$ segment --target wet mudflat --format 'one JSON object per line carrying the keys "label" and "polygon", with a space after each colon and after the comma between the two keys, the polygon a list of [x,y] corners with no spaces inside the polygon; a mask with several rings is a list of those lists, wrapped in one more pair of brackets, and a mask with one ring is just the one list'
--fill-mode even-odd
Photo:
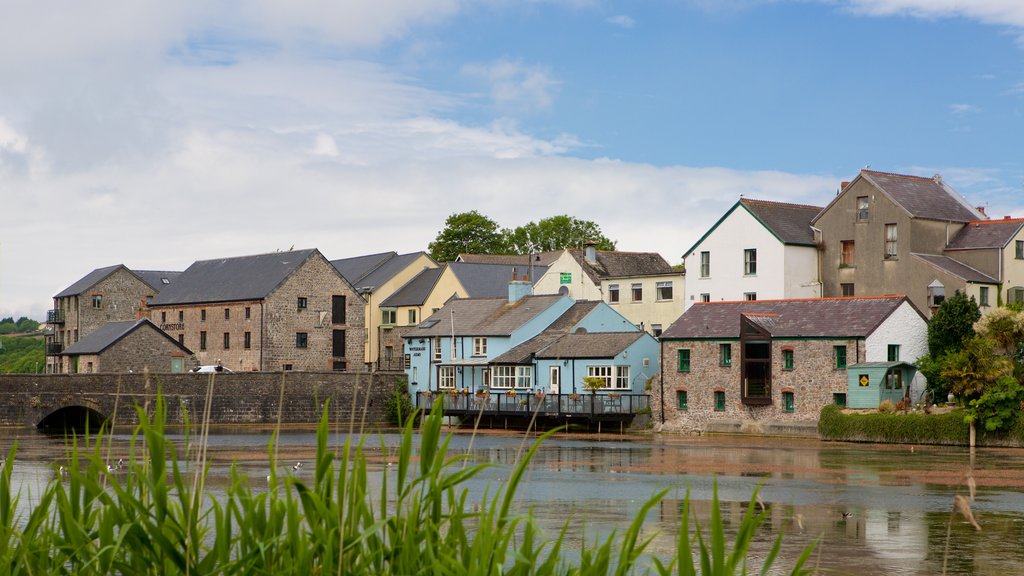
{"label": "wet mudflat", "polygon": [[[751,553],[751,567],[756,566],[780,531],[785,533],[781,566],[788,566],[808,542],[821,542],[811,564],[826,574],[941,574],[945,561],[948,574],[1024,574],[1024,449],[978,449],[973,456],[962,448],[832,443],[778,438],[603,436],[560,435],[547,441],[536,455],[517,499],[522,512],[530,510],[553,537],[567,524],[567,538],[574,546],[612,530],[623,531],[649,497],[665,487],[670,493],[649,514],[645,530],[655,536],[649,552],[666,557],[673,555],[683,500],[689,490],[692,509],[703,523],[708,520],[713,486],[717,483],[727,529],[735,530],[747,508],[751,493],[758,486],[769,517]],[[492,492],[532,441],[519,433],[455,433],[450,450],[494,465],[468,485],[475,497]],[[211,490],[226,479],[232,461],[248,474],[256,487],[269,473],[267,462],[268,431],[222,430],[210,436]],[[14,476],[30,492],[49,479],[66,454],[64,439],[23,431],[0,433],[4,447],[17,438],[20,446]],[[316,437],[311,430],[288,430],[279,437],[280,472],[312,477],[308,466],[292,472],[293,463],[312,461]],[[380,474],[394,473],[386,466],[400,438],[386,431],[363,436],[372,463]],[[968,495],[967,477],[973,477],[978,490],[971,507],[983,531],[976,531],[959,516],[951,517],[954,494]],[[116,435],[110,458],[127,456],[129,436]],[[348,435],[338,432],[331,442],[340,446]],[[184,435],[170,437],[183,446]]]}

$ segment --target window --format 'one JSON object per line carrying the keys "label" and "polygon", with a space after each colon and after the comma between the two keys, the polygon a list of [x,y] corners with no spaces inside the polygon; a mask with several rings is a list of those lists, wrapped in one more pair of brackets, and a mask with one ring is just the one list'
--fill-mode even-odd
{"label": "window", "polygon": [[687,390],[677,390],[676,393],[677,405],[677,409],[682,410],[688,410],[688,405]]}
{"label": "window", "polygon": [[397,310],[393,309],[381,309],[382,316],[381,323],[384,325],[391,325],[396,324]]}
{"label": "window", "polygon": [[855,285],[852,283],[844,283],[840,285],[841,287],[841,292],[842,296],[846,297],[850,297],[855,296]]}
{"label": "window", "polygon": [[334,329],[332,332],[332,343],[331,356],[337,358],[342,358],[347,356],[346,349],[346,330],[342,329]]}
{"label": "window", "polygon": [[456,380],[455,375],[455,366],[440,366],[438,378],[439,388],[445,388],[450,389],[455,388],[455,384]]}
{"label": "window", "polygon": [[1020,286],[1011,288],[1007,291],[1008,303],[1012,303],[1019,304],[1024,303],[1024,287],[1018,287]]}
{"label": "window", "polygon": [[785,412],[793,412],[795,408],[794,397],[794,392],[784,391],[786,392],[782,392],[783,406]]}
{"label": "window", "polygon": [[928,286],[927,297],[928,295],[928,306],[932,308],[937,308],[945,300],[944,290],[944,286],[936,280]]}
{"label": "window", "polygon": [[631,286],[631,302],[642,302],[643,298],[643,293],[642,284],[638,283],[632,283]]}
{"label": "window", "polygon": [[724,391],[714,391],[714,397],[715,411],[725,411],[726,408],[725,393]]}
{"label": "window", "polygon": [[457,341],[454,335],[451,339],[450,359],[454,360],[457,356]]}
{"label": "window", "polygon": [[845,369],[847,366],[847,348],[844,344],[839,346],[834,346],[834,364],[836,369]]}
{"label": "window", "polygon": [[756,301],[757,297],[755,292],[746,292],[748,293],[744,293],[744,300],[749,301]]}
{"label": "window", "polygon": [[1016,240],[1015,243],[1015,259],[1024,259],[1024,240]]}
{"label": "window", "polygon": [[103,297],[100,293],[92,296],[92,308],[97,309],[102,309],[102,301]]}
{"label": "window", "polygon": [[756,249],[744,249],[744,275],[756,275],[757,263],[756,265],[757,255]]}
{"label": "window", "polygon": [[985,307],[989,306],[989,288],[987,287],[983,286],[979,288],[979,306]]}
{"label": "window", "polygon": [[473,344],[473,356],[487,356],[487,337],[474,337]]}
{"label": "window", "polygon": [[[751,335],[743,334],[741,344],[741,402],[746,405],[767,405],[772,403],[771,383],[772,379],[772,349],[771,342],[763,340],[764,334]],[[742,328],[747,329],[747,325]]]}
{"label": "window", "polygon": [[226,320],[230,320],[230,310],[229,308],[225,308],[224,311],[224,319]]}
{"label": "window", "polygon": [[841,254],[840,267],[853,267],[855,264],[855,240],[843,240],[841,243]]}
{"label": "window", "polygon": [[342,295],[334,295],[332,298],[332,323],[337,324],[344,324],[346,321],[346,296]]}
{"label": "window", "polygon": [[902,370],[898,368],[894,369],[890,369],[886,374],[885,379],[885,388],[897,390],[902,389]]}
{"label": "window", "polygon": [[307,309],[308,303],[307,297],[303,297],[299,296],[301,297],[297,297],[297,309],[299,310],[303,310]]}
{"label": "window", "polygon": [[663,281],[661,282],[656,282],[656,299],[659,301],[673,300],[673,289],[672,282],[668,281]]}
{"label": "window", "polygon": [[282,369],[285,371],[289,371],[293,370],[293,365],[289,363],[285,364],[283,364]]}
{"label": "window", "polygon": [[224,333],[223,336],[223,349],[226,350],[230,350],[230,333]]}
{"label": "window", "polygon": [[[344,360],[332,360],[332,371],[345,371],[347,367],[347,362]],[[416,373],[416,371],[414,368],[414,378]]]}
{"label": "window", "polygon": [[182,311],[178,311],[178,321],[179,323],[183,323],[184,319],[184,312]]}
{"label": "window", "polygon": [[492,369],[491,380],[492,387],[505,389],[516,388],[531,388],[533,377],[533,366],[522,366],[504,365],[502,366],[496,366]]}
{"label": "window", "polygon": [[897,256],[897,224],[885,224],[885,248],[884,259],[895,259]]}
{"label": "window", "polygon": [[720,366],[724,366],[726,367],[731,366],[731,360],[732,362],[731,354],[732,348],[730,343],[719,344],[720,360]]}
{"label": "window", "polygon": [[841,407],[846,408],[846,400],[847,396],[846,393],[833,393],[833,403]]}
{"label": "window", "polygon": [[652,335],[657,338],[658,336],[659,338],[663,331],[663,328],[661,324],[652,324],[651,329],[652,327]]}
{"label": "window", "polygon": [[304,332],[297,332],[295,340],[296,344],[296,348],[304,349],[308,347],[308,333]]}
{"label": "window", "polygon": [[251,332],[247,331],[245,333],[244,331],[243,345],[244,349],[251,349]]}
{"label": "window", "polygon": [[609,303],[618,303],[620,298],[619,295],[619,285],[615,284],[610,284],[608,287],[608,291]]}
{"label": "window", "polygon": [[701,302],[705,303],[710,302],[710,294],[708,293],[701,293],[700,296],[700,302]]}
{"label": "window", "polygon": [[184,346],[185,338],[185,337],[183,333],[182,334],[178,334],[178,343]]}
{"label": "window", "polygon": [[861,196],[857,198],[857,222],[867,222],[869,219],[869,196]]}
{"label": "window", "polygon": [[611,388],[612,374],[613,370],[613,366],[587,366],[587,376],[593,378],[598,378],[603,380],[602,388]]}
{"label": "window", "polygon": [[207,346],[207,332],[205,331],[201,331],[200,334],[200,350],[206,350]]}
{"label": "window", "polygon": [[629,366],[615,366],[615,377],[614,388],[622,390],[627,390],[631,388],[630,383]]}
{"label": "window", "polygon": [[689,372],[691,367],[690,360],[690,349],[679,349],[678,352],[678,371],[683,372]]}
{"label": "window", "polygon": [[393,346],[385,346],[384,353],[384,362],[388,365],[390,365],[394,358],[394,350]]}
{"label": "window", "polygon": [[245,320],[246,319],[247,320],[251,319],[251,307],[247,306],[244,309]]}
{"label": "window", "polygon": [[417,322],[417,311],[414,309],[410,309],[408,312],[408,325],[415,325]]}
{"label": "window", "polygon": [[895,362],[900,360],[900,345],[896,344],[889,344],[887,347],[887,360],[890,362]]}
{"label": "window", "polygon": [[794,370],[794,352],[791,348],[782,350],[783,362],[783,370]]}
{"label": "window", "polygon": [[164,312],[161,312],[161,322],[162,324],[166,323],[167,314],[164,310]]}
{"label": "window", "polygon": [[700,254],[700,278],[706,278],[710,277],[710,252],[706,251],[702,251]]}
{"label": "window", "polygon": [[441,361],[441,340],[438,336],[438,338],[434,338],[433,355],[433,361],[437,362]]}
{"label": "window", "polygon": [[200,320],[204,322],[206,321],[206,309],[201,309],[200,314]]}

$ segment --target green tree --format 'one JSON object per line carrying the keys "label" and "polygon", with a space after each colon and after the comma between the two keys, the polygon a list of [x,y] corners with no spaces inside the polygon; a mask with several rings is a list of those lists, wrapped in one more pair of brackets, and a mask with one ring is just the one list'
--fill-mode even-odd
{"label": "green tree", "polygon": [[981,317],[980,310],[973,298],[969,298],[958,290],[949,298],[942,302],[937,309],[928,325],[928,339],[929,353],[934,359],[941,356],[947,351],[961,349],[964,341],[975,334],[974,325]]}
{"label": "green tree", "polygon": [[446,262],[453,261],[461,253],[502,254],[507,252],[505,236],[496,222],[474,210],[469,212],[452,214],[446,220],[444,228],[439,232],[434,242],[430,243],[428,247],[430,255],[433,259],[439,262]]}
{"label": "green tree", "polygon": [[578,219],[568,215],[558,215],[525,224],[510,231],[506,230],[508,246],[513,253],[520,254],[559,250],[567,248],[582,248],[587,241],[594,241],[598,250],[615,250],[616,244],[603,234],[599,225],[591,221]]}
{"label": "green tree", "polygon": [[42,370],[45,366],[45,344],[41,337],[0,337],[0,373],[34,373]]}

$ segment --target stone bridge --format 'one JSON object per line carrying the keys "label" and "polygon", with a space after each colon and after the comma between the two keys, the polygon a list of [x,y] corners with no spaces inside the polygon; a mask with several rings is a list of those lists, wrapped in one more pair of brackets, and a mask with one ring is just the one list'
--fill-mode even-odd
{"label": "stone bridge", "polygon": [[407,376],[399,372],[351,373],[343,372],[253,372],[225,374],[104,374],[42,375],[0,374],[0,426],[25,426],[43,428],[81,428],[86,421],[93,423],[111,420],[115,426],[133,425],[138,422],[137,407],[151,408],[159,391],[166,398],[169,425],[185,424],[186,416],[194,422],[202,421],[209,386],[213,386],[210,412],[211,424],[276,424],[279,416],[284,424],[317,423],[329,400],[331,422],[355,422],[375,425],[385,423],[384,399],[399,381],[404,385]]}

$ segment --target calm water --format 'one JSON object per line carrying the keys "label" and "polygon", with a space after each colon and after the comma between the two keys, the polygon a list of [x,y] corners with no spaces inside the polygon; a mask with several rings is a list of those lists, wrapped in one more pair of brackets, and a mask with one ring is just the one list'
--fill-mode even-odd
{"label": "calm water", "polygon": [[[750,556],[762,558],[780,530],[785,534],[782,566],[789,566],[805,545],[817,539],[821,544],[811,563],[827,574],[939,574],[942,570],[954,494],[967,494],[966,479],[970,473],[978,484],[973,510],[983,530],[977,533],[957,515],[949,539],[948,574],[1024,574],[1024,449],[978,449],[973,460],[967,449],[825,443],[807,440],[716,437],[622,437],[605,435],[600,439],[576,436],[557,437],[545,443],[535,458],[517,499],[523,511],[532,508],[537,519],[554,535],[569,518],[569,539],[575,543],[615,529],[623,531],[650,495],[668,486],[670,494],[649,513],[646,530],[655,537],[649,552],[663,556],[672,556],[679,527],[681,505],[688,489],[697,517],[707,521],[715,478],[728,529],[736,530],[756,486],[770,515]],[[450,449],[495,465],[468,485],[476,495],[505,478],[524,448],[522,435],[487,433],[475,435],[456,433]],[[52,477],[54,464],[64,458],[64,440],[26,431],[0,433],[5,448],[16,438],[20,444],[14,475],[30,495]],[[213,460],[211,486],[227,474],[230,461],[237,461],[256,483],[268,473],[265,456],[270,433],[241,431],[211,435],[210,453]],[[316,439],[312,431],[283,432],[280,441],[281,461],[311,461]],[[367,439],[370,446],[397,447],[398,435],[386,432]],[[114,458],[127,455],[128,436],[115,436]],[[372,454],[376,472],[390,475],[382,451]],[[304,467],[298,475],[312,474]]]}

